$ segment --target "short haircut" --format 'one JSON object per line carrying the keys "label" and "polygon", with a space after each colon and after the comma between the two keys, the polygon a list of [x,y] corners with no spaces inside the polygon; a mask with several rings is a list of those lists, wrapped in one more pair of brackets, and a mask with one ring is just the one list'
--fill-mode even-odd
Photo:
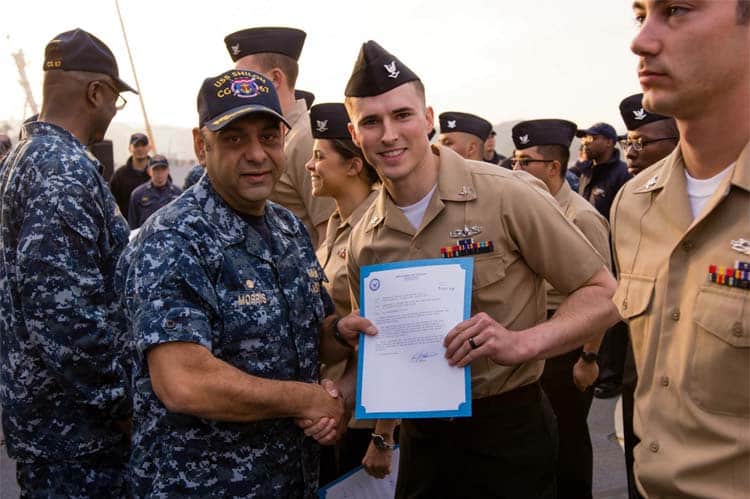
{"label": "short haircut", "polygon": [[275,53],[260,53],[254,54],[258,65],[261,69],[261,73],[267,73],[275,68],[279,68],[285,75],[288,81],[290,91],[295,88],[299,70],[298,62],[294,59],[286,55]]}
{"label": "short haircut", "polygon": [[352,140],[344,139],[332,139],[330,142],[337,153],[342,156],[346,161],[355,158],[360,158],[363,164],[369,186],[373,184],[379,180],[378,174],[365,158],[360,148],[356,146]]}
{"label": "short haircut", "polygon": [[736,11],[736,16],[737,24],[742,25],[746,25],[750,24],[750,0],[737,0]]}
{"label": "short haircut", "polygon": [[560,177],[565,178],[570,154],[568,148],[561,145],[538,145],[538,151],[543,155],[544,159],[553,160],[557,160],[560,164]]}

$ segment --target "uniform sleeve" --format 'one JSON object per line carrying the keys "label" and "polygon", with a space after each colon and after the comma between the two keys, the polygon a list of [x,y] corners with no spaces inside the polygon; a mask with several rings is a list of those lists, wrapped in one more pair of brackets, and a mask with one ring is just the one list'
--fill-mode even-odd
{"label": "uniform sleeve", "polygon": [[177,341],[197,343],[212,351],[212,319],[218,314],[218,298],[207,269],[189,241],[172,231],[161,231],[150,236],[132,253],[125,272],[125,289],[128,310],[132,323],[135,345],[139,353],[143,354],[154,345]]}
{"label": "uniform sleeve", "polygon": [[80,185],[69,185],[62,189],[46,189],[54,195],[44,197],[30,208],[22,228],[18,257],[22,308],[29,339],[49,371],[74,398],[96,410],[109,412],[115,420],[128,416],[130,412],[129,381],[126,374],[127,352],[126,331],[116,330],[108,319],[119,303],[108,303],[113,295],[106,292],[113,284],[102,274],[101,264],[112,255],[103,255],[98,243],[104,223],[102,211],[90,193]]}
{"label": "uniform sleeve", "polygon": [[139,227],[139,216],[137,206],[134,200],[134,195],[133,197],[132,192],[129,201],[127,218],[130,229],[134,229]]}
{"label": "uniform sleeve", "polygon": [[619,276],[621,266],[618,261],[616,241],[617,242],[616,234],[617,222],[617,215],[620,203],[624,194],[626,188],[624,185],[616,195],[611,206],[610,217],[612,248],[612,260],[614,263],[615,276]]}
{"label": "uniform sleeve", "polygon": [[535,191],[533,187],[521,181],[514,181],[515,186],[502,194],[502,215],[509,238],[515,243],[518,252],[532,270],[546,279],[555,289],[564,294],[570,294],[588,281],[605,263],[603,259],[592,246],[564,215],[550,196],[545,196]]}
{"label": "uniform sleeve", "polygon": [[574,223],[581,231],[588,241],[601,256],[604,260],[608,270],[611,265],[611,261],[609,233],[609,227],[607,221],[600,215],[591,211],[584,211],[577,214]]}
{"label": "uniform sleeve", "polygon": [[[351,306],[352,310],[359,309],[359,296],[360,286],[359,282],[360,276],[360,267],[356,260],[356,256],[352,241],[353,238],[350,236],[348,244],[346,256],[347,276],[349,286]],[[356,230],[352,232],[352,237]]]}

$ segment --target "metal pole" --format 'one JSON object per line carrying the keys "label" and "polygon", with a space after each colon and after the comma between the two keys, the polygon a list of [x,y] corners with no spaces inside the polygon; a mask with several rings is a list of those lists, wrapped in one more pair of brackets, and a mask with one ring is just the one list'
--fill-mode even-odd
{"label": "metal pole", "polygon": [[156,145],[147,114],[144,102],[144,97],[139,82],[127,36],[125,27],[119,5],[119,0],[115,0],[115,3],[125,43],[129,58],[130,63],[134,78],[145,123],[146,133],[148,135],[152,150],[156,153]]}

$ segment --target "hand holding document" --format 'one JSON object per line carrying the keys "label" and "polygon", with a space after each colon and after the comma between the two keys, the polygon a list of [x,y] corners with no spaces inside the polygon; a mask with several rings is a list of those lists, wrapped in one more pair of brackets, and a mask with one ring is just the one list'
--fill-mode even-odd
{"label": "hand holding document", "polygon": [[363,267],[361,273],[361,314],[374,323],[378,330],[377,336],[363,336],[360,340],[356,415],[357,419],[450,417],[471,415],[471,378],[469,368],[451,367],[444,356],[443,340],[450,329],[469,316],[471,301],[471,285],[473,262],[472,258],[458,258],[449,260],[439,259],[401,262]]}

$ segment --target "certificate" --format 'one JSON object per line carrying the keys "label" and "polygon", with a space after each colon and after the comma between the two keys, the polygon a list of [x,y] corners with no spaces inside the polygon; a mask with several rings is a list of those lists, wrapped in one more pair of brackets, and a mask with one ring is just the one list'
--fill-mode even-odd
{"label": "certificate", "polygon": [[473,258],[451,258],[400,262],[362,267],[360,281],[360,300],[361,314],[371,320],[378,329],[378,335],[360,335],[355,415],[357,419],[454,417],[471,416],[471,376],[469,367],[461,368],[450,366],[445,356],[444,338],[455,325],[470,317]]}

